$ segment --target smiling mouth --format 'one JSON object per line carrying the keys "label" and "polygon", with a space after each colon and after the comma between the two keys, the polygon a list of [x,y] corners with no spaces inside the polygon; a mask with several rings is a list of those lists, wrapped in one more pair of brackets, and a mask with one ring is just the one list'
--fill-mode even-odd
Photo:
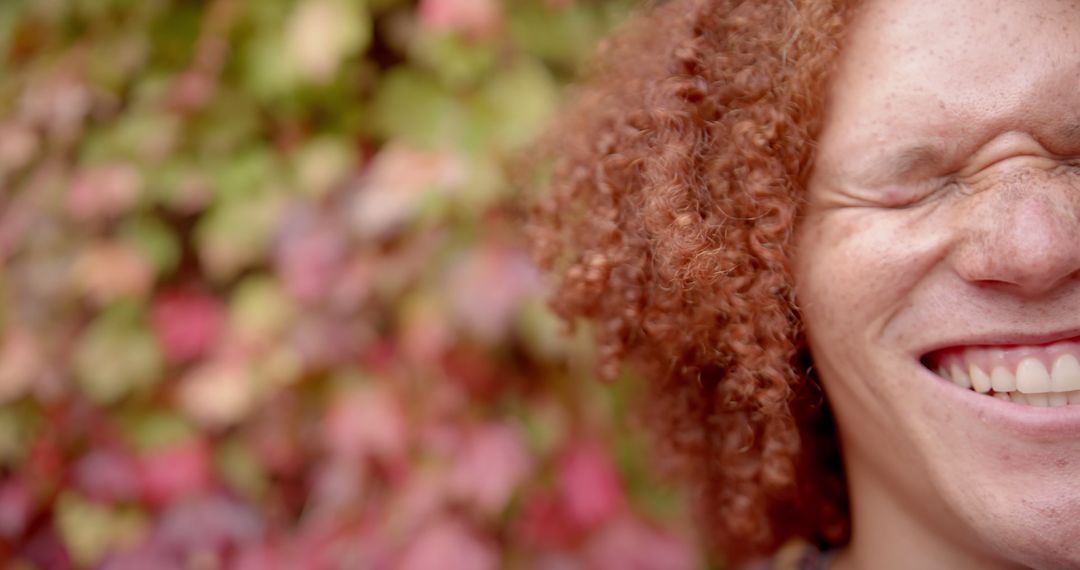
{"label": "smiling mouth", "polygon": [[1080,339],[1074,338],[1064,341],[1041,345],[977,346],[953,347],[932,352],[922,359],[925,366],[945,379],[963,388],[1000,399],[1031,406],[1054,407],[1069,405],[1080,405]]}

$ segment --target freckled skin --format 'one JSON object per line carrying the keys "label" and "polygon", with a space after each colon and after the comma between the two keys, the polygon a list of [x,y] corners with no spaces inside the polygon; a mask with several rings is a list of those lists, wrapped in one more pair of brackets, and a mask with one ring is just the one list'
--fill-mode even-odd
{"label": "freckled skin", "polygon": [[[1080,568],[1080,475],[1072,467],[1080,458],[1080,437],[1037,438],[1004,430],[976,414],[953,409],[919,389],[935,379],[919,363],[923,348],[939,340],[988,331],[1038,332],[1076,329],[1080,324],[1080,139],[1065,126],[1080,124],[1080,3],[1067,0],[870,0],[855,19],[831,90],[828,111],[809,188],[809,203],[799,226],[795,272],[799,299],[815,364],[837,417],[853,504],[853,543],[836,561],[839,568]],[[902,174],[866,175],[908,143],[934,149],[900,165]]]}

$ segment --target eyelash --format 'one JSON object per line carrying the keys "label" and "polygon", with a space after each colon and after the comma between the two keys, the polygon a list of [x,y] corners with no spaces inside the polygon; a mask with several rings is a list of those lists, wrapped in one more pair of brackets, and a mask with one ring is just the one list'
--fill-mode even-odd
{"label": "eyelash", "polygon": [[922,205],[952,193],[956,189],[962,189],[966,187],[955,176],[947,176],[933,178],[916,184],[913,188],[912,195],[910,198],[895,206],[899,208],[909,208]]}
{"label": "eyelash", "polygon": [[1068,173],[1075,175],[1080,175],[1080,158],[1076,158],[1065,161],[1063,165],[1068,169]]}
{"label": "eyelash", "polygon": [[[905,198],[889,205],[890,207],[902,209],[916,207],[955,193],[965,194],[971,189],[968,185],[954,175],[946,175],[925,180],[913,185]],[[1080,157],[1061,161],[1061,167],[1065,169],[1062,173],[1077,179],[1080,185]]]}

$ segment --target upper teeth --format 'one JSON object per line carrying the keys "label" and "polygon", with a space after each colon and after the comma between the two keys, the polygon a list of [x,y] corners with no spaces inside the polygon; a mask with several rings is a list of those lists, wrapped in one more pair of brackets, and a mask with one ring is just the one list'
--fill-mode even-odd
{"label": "upper teeth", "polygon": [[1034,405],[1051,405],[1080,404],[1080,361],[1073,353],[1056,355],[1049,370],[1043,362],[1050,359],[1031,356],[1020,359],[1013,368],[1005,358],[990,358],[975,348],[962,354],[943,357],[938,369],[938,374],[958,385],[982,393],[993,391],[997,397]]}

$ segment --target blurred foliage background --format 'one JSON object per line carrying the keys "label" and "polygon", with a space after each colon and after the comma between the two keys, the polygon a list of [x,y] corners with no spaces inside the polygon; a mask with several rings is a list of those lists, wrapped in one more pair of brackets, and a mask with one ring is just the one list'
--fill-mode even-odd
{"label": "blurred foliage background", "polygon": [[657,478],[645,438],[631,411],[637,393],[631,381],[605,386],[591,379],[589,342],[560,335],[561,324],[544,309],[541,279],[528,258],[520,236],[521,204],[506,173],[553,115],[564,89],[599,38],[631,10],[628,0],[207,0],[1,0],[0,5],[0,566],[5,568],[210,569],[686,569],[702,565],[681,499]]}

